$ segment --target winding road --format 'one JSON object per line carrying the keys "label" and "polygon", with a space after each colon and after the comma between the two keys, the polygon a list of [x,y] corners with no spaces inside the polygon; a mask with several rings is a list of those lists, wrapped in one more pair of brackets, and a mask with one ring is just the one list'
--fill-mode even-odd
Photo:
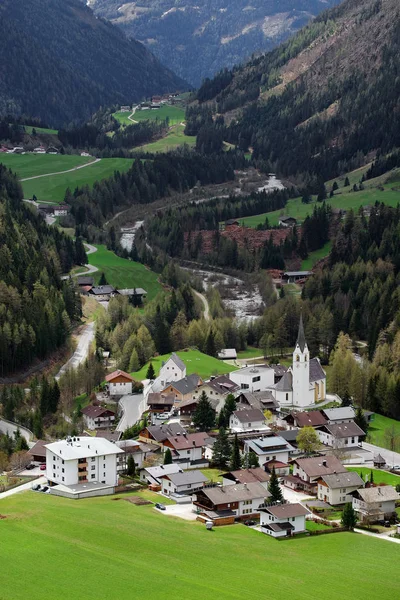
{"label": "winding road", "polygon": [[0,432],[4,434],[8,434],[9,436],[13,438],[15,432],[19,429],[21,436],[25,438],[28,443],[34,437],[32,432],[26,428],[22,426],[9,421],[3,420],[5,419],[0,419]]}
{"label": "winding road", "polygon": [[132,112],[128,117],[128,118],[132,123],[136,124],[139,122],[133,119],[132,118],[138,108],[138,106],[137,106],[133,108]]}
{"label": "winding road", "polygon": [[90,347],[94,339],[95,335],[95,323],[91,322],[84,326],[81,332],[78,337],[78,343],[75,351],[70,359],[62,366],[60,370],[55,377],[57,381],[68,369],[72,369],[76,368],[85,361],[88,355]]}
{"label": "winding road", "polygon": [[102,159],[99,158],[95,159],[95,160],[85,164],[78,166],[75,167],[71,169],[59,172],[55,172],[44,174],[39,175],[26,178],[20,179],[21,182],[23,182],[40,178],[47,177],[55,175],[61,175],[91,166],[101,161],[101,160]]}
{"label": "winding road", "polygon": [[[86,265],[82,265],[87,269],[85,272],[81,273],[81,272],[70,275],[70,274],[62,276],[62,279],[65,280],[69,278],[70,277],[74,277],[85,276],[98,271],[99,270],[96,266],[89,264],[84,264]],[[86,254],[89,255],[93,253],[97,252],[97,248],[94,246],[86,242],[84,242],[84,244],[86,248]]]}
{"label": "winding road", "polygon": [[203,315],[205,320],[208,321],[210,320],[210,315],[209,304],[207,299],[203,294],[192,288],[195,294],[202,302],[204,306],[204,308]]}

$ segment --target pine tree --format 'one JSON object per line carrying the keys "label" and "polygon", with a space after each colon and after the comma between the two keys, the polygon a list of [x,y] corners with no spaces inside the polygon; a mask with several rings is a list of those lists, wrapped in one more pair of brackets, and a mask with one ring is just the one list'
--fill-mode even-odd
{"label": "pine tree", "polygon": [[342,514],[341,522],[342,526],[349,530],[353,530],[357,523],[357,517],[351,503],[346,503]]}
{"label": "pine tree", "polygon": [[193,416],[193,422],[196,428],[202,431],[207,431],[213,428],[215,424],[216,413],[209,401],[207,394],[203,391],[200,397],[197,405],[196,410]]}
{"label": "pine tree", "polygon": [[213,447],[213,463],[221,468],[226,468],[228,462],[230,457],[231,451],[231,445],[229,441],[228,436],[225,429],[221,427]]}
{"label": "pine tree", "polygon": [[346,176],[344,183],[344,187],[346,187],[350,186],[350,182],[348,177]]}
{"label": "pine tree", "polygon": [[229,425],[229,421],[232,414],[236,411],[237,405],[237,403],[233,394],[229,394],[226,399],[224,405],[223,409],[225,413],[228,425]]}
{"label": "pine tree", "polygon": [[216,357],[216,352],[215,339],[214,334],[211,328],[210,329],[208,335],[207,335],[205,352],[210,356]]}
{"label": "pine tree", "polygon": [[164,459],[163,464],[165,465],[172,464],[172,454],[170,449],[168,448],[167,448],[164,454]]}
{"label": "pine tree", "polygon": [[51,413],[55,414],[57,411],[60,398],[61,394],[59,386],[57,380],[54,380],[53,384],[50,391],[49,398],[49,409]]}
{"label": "pine tree", "polygon": [[356,413],[354,420],[354,421],[366,434],[368,431],[368,423],[363,411],[361,407],[358,407]]}
{"label": "pine tree", "polygon": [[154,380],[156,376],[154,368],[152,363],[150,363],[146,373],[146,379],[153,380]]}
{"label": "pine tree", "polygon": [[107,285],[108,282],[107,281],[104,272],[102,272],[100,277],[98,285],[101,286]]}
{"label": "pine tree", "polygon": [[281,503],[283,500],[283,496],[282,491],[279,484],[278,478],[275,471],[275,468],[273,467],[270,479],[268,486],[268,490],[271,494],[270,499],[271,501],[276,502],[280,501]]}
{"label": "pine tree", "polygon": [[128,457],[127,462],[127,468],[126,472],[128,476],[133,477],[135,476],[136,471],[136,467],[133,456],[131,453]]}
{"label": "pine tree", "polygon": [[260,467],[259,460],[257,454],[253,451],[251,449],[247,455],[247,468],[256,468]]}
{"label": "pine tree", "polygon": [[225,429],[229,427],[229,421],[227,418],[226,412],[224,408],[223,407],[218,415],[217,421],[217,425],[219,429],[224,428],[226,428]]}
{"label": "pine tree", "polygon": [[374,478],[373,471],[371,468],[370,473],[370,478],[369,480],[372,485],[374,482]]}
{"label": "pine tree", "polygon": [[239,445],[239,441],[237,435],[238,434],[235,434],[234,443],[233,441],[232,448],[231,458],[230,465],[232,471],[237,470],[241,468],[241,458]]}

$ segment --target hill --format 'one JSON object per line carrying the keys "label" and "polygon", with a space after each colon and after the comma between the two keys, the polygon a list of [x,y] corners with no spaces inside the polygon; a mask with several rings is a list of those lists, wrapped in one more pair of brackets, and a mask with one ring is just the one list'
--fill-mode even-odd
{"label": "hill", "polygon": [[3,0],[0,6],[0,53],[2,57],[0,68],[0,114],[20,115],[25,114],[45,119],[50,125],[59,126],[74,121],[86,119],[101,106],[115,104],[130,104],[153,94],[171,92],[187,88],[187,84],[165,67],[141,44],[124,36],[118,28],[98,17],[79,0],[26,0],[22,3],[11,0]]}
{"label": "hill", "polygon": [[129,36],[139,40],[167,65],[182,77],[197,87],[205,77],[210,77],[225,67],[230,68],[248,58],[254,53],[271,49],[302,27],[313,17],[329,6],[337,4],[340,0],[253,0],[247,5],[241,0],[198,0],[194,3],[187,0],[139,0],[122,2],[118,0],[89,0],[89,4],[97,14],[110,20],[117,25]]}
{"label": "hill", "polygon": [[[200,104],[215,100],[218,113],[224,114],[227,125],[223,135],[225,141],[238,144],[244,149],[252,147],[254,159],[264,161],[264,169],[278,172],[284,176],[296,176],[299,182],[305,182],[315,189],[315,177],[326,180],[362,165],[379,150],[385,152],[400,144],[400,123],[398,118],[400,90],[399,67],[400,43],[400,8],[397,0],[346,0],[343,4],[325,12],[280,47],[262,57],[256,58],[240,68],[204,84],[197,93]],[[309,173],[308,177],[299,178],[299,173]]]}

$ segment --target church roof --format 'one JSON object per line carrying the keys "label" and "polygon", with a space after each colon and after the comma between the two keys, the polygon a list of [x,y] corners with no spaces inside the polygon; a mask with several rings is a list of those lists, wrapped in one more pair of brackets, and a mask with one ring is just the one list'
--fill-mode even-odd
{"label": "church roof", "polygon": [[326,378],[326,375],[318,359],[314,358],[309,361],[309,379],[310,383],[317,381],[322,380]]}
{"label": "church roof", "polygon": [[293,382],[292,373],[289,369],[279,381],[275,386],[275,389],[278,391],[287,392],[291,392],[293,389]]}
{"label": "church roof", "polygon": [[306,344],[303,321],[302,314],[300,316],[299,328],[298,333],[297,342],[296,342],[299,346],[302,352],[304,352],[304,351]]}

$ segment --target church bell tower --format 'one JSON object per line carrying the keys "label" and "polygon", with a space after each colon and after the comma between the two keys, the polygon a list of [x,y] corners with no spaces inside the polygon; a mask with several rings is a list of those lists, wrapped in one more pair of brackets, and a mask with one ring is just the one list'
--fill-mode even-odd
{"label": "church bell tower", "polygon": [[309,375],[310,371],[309,360],[309,352],[305,338],[303,320],[302,315],[301,314],[298,333],[295,349],[293,353],[293,364],[292,368],[293,382],[293,406],[304,407],[311,404],[310,397],[310,390]]}

